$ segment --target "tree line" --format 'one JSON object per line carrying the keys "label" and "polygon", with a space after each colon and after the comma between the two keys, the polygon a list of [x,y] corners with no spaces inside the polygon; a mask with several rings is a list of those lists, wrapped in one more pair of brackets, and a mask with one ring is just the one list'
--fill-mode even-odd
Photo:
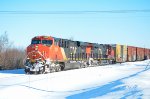
{"label": "tree line", "polygon": [[3,33],[5,34],[0,35],[0,70],[13,69],[17,69],[25,67],[23,65],[23,61],[25,57],[25,50],[22,48],[18,48],[13,46],[13,45],[14,44],[9,41],[7,33]]}

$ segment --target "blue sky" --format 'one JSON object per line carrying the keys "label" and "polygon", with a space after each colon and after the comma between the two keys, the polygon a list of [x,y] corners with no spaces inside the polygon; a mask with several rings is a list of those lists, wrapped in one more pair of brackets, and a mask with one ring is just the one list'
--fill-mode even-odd
{"label": "blue sky", "polygon": [[[97,13],[75,14],[8,14],[0,13],[0,34],[3,34],[6,30],[9,37],[10,41],[12,41],[15,46],[20,46],[24,48],[29,45],[32,37],[40,35],[45,35],[57,37],[68,38],[72,38],[75,40],[90,42],[99,43],[117,43],[150,48],[150,12],[144,13],[143,11],[139,13]],[[96,11],[127,10],[137,10],[150,9],[150,0],[0,0],[0,11]]]}

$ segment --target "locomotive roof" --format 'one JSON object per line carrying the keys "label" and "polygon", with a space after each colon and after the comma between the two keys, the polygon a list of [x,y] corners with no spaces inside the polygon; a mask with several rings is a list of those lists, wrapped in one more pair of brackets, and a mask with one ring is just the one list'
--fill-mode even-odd
{"label": "locomotive roof", "polygon": [[45,39],[50,38],[54,38],[51,36],[36,36],[31,39],[34,39],[39,38],[40,39],[47,38]]}

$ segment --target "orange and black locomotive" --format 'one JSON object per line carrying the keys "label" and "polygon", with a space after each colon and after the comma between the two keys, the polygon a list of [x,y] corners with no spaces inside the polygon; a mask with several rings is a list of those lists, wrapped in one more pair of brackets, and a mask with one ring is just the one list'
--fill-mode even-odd
{"label": "orange and black locomotive", "polygon": [[33,38],[32,39],[31,43],[27,48],[27,54],[24,64],[25,62],[25,72],[28,73],[44,73],[49,72],[60,71],[65,69],[80,68],[95,65],[100,65],[104,64],[113,63],[115,58],[114,57],[114,51],[112,47],[110,45],[106,44],[101,44],[84,42],[68,40],[68,39],[57,38],[49,36],[37,36]]}

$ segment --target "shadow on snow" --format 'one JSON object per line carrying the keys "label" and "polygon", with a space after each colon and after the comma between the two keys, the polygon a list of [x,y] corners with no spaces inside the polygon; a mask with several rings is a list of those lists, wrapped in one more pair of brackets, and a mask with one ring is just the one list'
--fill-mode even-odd
{"label": "shadow on snow", "polygon": [[[143,94],[141,93],[142,91],[137,88],[137,85],[135,85],[135,87],[129,89],[129,91],[128,89],[124,84],[122,81],[123,80],[136,76],[141,73],[146,71],[150,69],[150,66],[146,65],[144,70],[141,71],[131,75],[127,77],[122,78],[115,81],[114,81],[102,86],[100,86],[91,90],[86,91],[78,94],[76,94],[66,97],[68,99],[86,99],[99,97],[110,93],[119,91],[128,90],[128,92],[125,93],[121,98],[121,99],[125,99],[130,96],[134,96],[136,93],[137,98],[139,98],[140,99]],[[80,91],[82,91],[81,89]]]}
{"label": "shadow on snow", "polygon": [[12,70],[0,70],[0,74],[1,73],[14,74],[25,74],[24,69],[16,69]]}

